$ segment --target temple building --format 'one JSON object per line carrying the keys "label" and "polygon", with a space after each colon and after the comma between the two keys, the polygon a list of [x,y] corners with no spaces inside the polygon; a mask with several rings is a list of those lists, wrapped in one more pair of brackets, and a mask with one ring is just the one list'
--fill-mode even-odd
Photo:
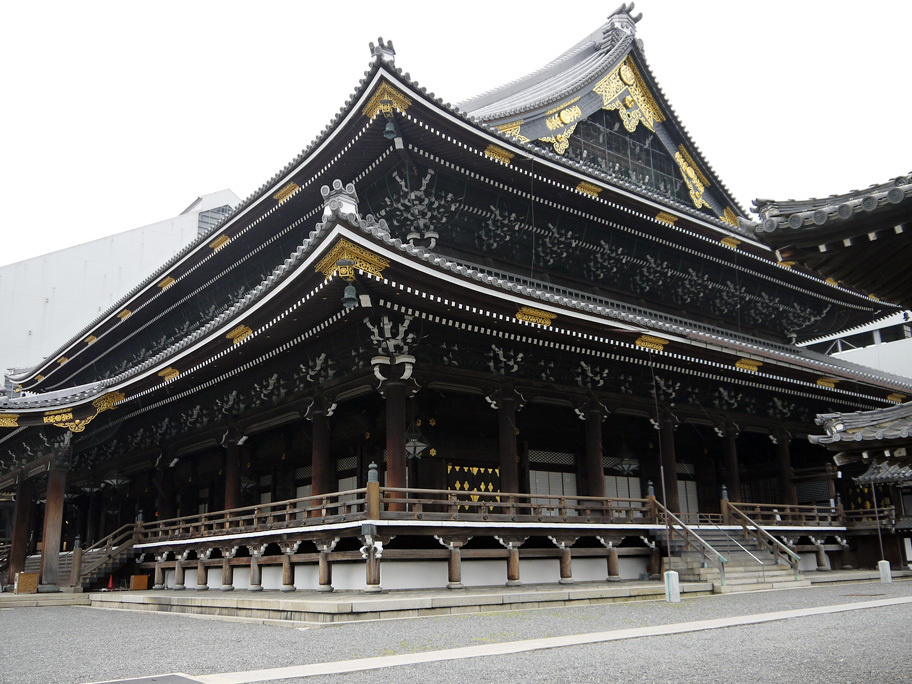
{"label": "temple building", "polygon": [[[908,306],[891,281],[875,278],[849,283],[769,240],[781,229],[769,204],[755,223],[736,201],[678,120],[643,55],[632,6],[622,5],[601,27],[538,71],[456,106],[435,97],[398,67],[392,42],[373,44],[369,69],[339,113],[312,144],[219,223],[40,363],[13,376],[15,396],[0,400],[0,492],[16,492],[8,578],[34,563],[44,589],[90,587],[132,567],[153,574],[156,588],[366,589],[647,578],[696,552],[725,585],[726,546],[733,537],[780,562],[792,582],[803,572],[876,562],[874,503],[850,493],[827,448],[809,441],[816,415],[893,408],[912,394],[912,380],[825,356],[799,344],[898,313]],[[904,178],[872,194],[880,212],[840,200],[826,218],[850,223],[867,210],[879,218],[871,234],[887,233],[911,186]],[[825,209],[801,208],[785,220],[798,237]],[[881,529],[898,546],[902,532]]]}

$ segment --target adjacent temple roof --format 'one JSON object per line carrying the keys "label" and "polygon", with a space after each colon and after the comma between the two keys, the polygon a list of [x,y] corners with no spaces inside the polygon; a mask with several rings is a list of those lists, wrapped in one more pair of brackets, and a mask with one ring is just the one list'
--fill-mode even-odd
{"label": "adjacent temple roof", "polygon": [[845,283],[874,297],[912,309],[912,281],[907,270],[912,260],[912,173],[864,190],[818,199],[780,201],[756,199],[754,209],[759,213],[760,222],[755,231],[756,237],[776,249],[778,258],[784,262],[797,261],[840,283]]}

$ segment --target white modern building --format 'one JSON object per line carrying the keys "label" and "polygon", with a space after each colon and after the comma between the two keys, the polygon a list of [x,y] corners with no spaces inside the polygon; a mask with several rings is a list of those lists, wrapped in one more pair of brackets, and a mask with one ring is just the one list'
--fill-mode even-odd
{"label": "white modern building", "polygon": [[[0,267],[0,316],[5,323],[0,342],[0,368],[7,374],[13,369],[33,366],[78,332],[79,328],[106,310],[155,270],[198,237],[208,232],[240,203],[240,199],[229,189],[200,196],[176,217],[29,259]],[[13,384],[5,378],[5,390],[11,392]]]}
{"label": "white modern building", "polygon": [[912,312],[905,311],[869,325],[846,330],[841,333],[814,340],[803,346],[854,363],[905,377],[912,378]]}

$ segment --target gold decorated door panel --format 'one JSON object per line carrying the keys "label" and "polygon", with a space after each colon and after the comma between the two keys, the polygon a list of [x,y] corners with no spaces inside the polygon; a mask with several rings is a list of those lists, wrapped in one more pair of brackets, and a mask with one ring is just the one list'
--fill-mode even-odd
{"label": "gold decorated door panel", "polygon": [[[477,502],[482,501],[492,502],[499,501],[500,497],[491,495],[500,493],[500,472],[497,468],[457,465],[450,462],[447,466],[447,489],[461,493],[457,496],[458,500]],[[478,513],[480,507],[461,505],[459,509]]]}

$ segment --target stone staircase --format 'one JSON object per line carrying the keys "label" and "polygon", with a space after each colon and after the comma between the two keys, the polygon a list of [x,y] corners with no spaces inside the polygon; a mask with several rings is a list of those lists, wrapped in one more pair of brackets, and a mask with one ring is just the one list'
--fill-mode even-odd
{"label": "stone staircase", "polygon": [[[711,582],[715,593],[727,593],[810,586],[810,581],[800,578],[788,564],[778,564],[773,553],[753,539],[744,540],[740,532],[702,528],[694,531],[726,558],[724,584],[717,568],[704,562],[702,554],[695,550],[684,550],[681,541],[673,540],[671,558],[665,559],[666,570],[678,571],[681,582]],[[664,545],[664,533],[659,539]]]}

